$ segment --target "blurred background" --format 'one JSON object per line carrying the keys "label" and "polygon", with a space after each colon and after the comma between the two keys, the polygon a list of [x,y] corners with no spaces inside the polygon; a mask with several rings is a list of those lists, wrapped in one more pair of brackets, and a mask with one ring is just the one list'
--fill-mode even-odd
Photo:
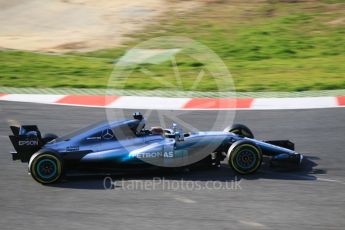
{"label": "blurred background", "polygon": [[[0,0],[0,87],[71,88],[106,88],[115,62],[131,48],[143,41],[160,36],[184,36],[198,41],[212,49],[224,62],[231,72],[238,92],[287,91],[291,92],[345,89],[345,0],[168,0],[133,0],[129,1],[111,0],[11,0]],[[184,90],[188,90],[190,76],[197,74],[208,63],[200,63],[181,54],[176,54],[176,63],[185,81]],[[145,74],[139,69],[131,73],[131,77],[124,89],[141,90],[165,89],[168,85],[145,81]],[[145,67],[168,83],[174,79],[170,61]],[[206,75],[201,84],[194,91],[214,91],[219,90]]]}

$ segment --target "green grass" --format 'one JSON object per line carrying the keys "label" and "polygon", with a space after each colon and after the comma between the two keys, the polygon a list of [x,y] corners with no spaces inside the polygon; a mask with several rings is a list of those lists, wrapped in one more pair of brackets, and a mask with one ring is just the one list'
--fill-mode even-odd
{"label": "green grass", "polygon": [[112,67],[112,62],[113,61],[95,58],[87,58],[70,56],[50,55],[16,51],[4,51],[0,53],[0,77],[2,86],[17,87],[68,87],[83,88],[87,87],[96,88],[101,88],[105,86],[107,76],[110,72]]}
{"label": "green grass", "polygon": [[[125,43],[124,47],[79,54],[61,56],[14,51],[0,51],[0,85],[18,87],[63,87],[86,88],[106,88],[113,69],[113,64],[126,50],[145,40],[160,36],[185,36],[196,40],[212,49],[224,62],[232,74],[235,85],[237,91],[296,91],[334,89],[345,89],[345,25],[341,23],[331,23],[345,17],[345,2],[333,0],[324,0],[309,2],[290,3],[276,0],[272,0],[268,3],[260,1],[218,1],[221,3],[209,3],[204,7],[195,11],[184,14],[172,14],[161,19],[160,24],[149,27],[142,32],[132,36],[131,42]],[[162,89],[170,87],[160,82],[177,83],[170,62],[165,62],[158,65],[143,65],[125,73],[123,78],[118,78],[118,84],[111,84],[114,88],[118,87],[130,89]],[[182,80],[182,88],[187,91],[192,88],[196,77],[200,70],[206,70],[209,65],[192,59],[182,52],[175,57]],[[219,86],[209,72],[205,71],[205,76],[195,90],[204,91],[214,91],[219,90]],[[154,81],[143,72],[144,68],[154,74],[161,81]],[[226,91],[226,86],[221,89]]]}

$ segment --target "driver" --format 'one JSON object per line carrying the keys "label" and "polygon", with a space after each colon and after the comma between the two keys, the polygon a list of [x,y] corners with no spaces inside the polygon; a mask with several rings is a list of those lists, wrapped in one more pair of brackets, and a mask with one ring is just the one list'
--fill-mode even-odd
{"label": "driver", "polygon": [[160,135],[164,136],[164,131],[162,127],[152,127],[150,130],[151,134],[154,135]]}

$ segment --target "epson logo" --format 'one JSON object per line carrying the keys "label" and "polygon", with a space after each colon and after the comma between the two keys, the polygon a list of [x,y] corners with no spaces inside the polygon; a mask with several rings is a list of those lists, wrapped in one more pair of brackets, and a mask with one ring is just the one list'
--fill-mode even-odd
{"label": "epson logo", "polygon": [[36,140],[32,140],[30,141],[19,141],[18,144],[20,146],[25,146],[23,145],[30,146],[37,146],[38,145],[38,141]]}

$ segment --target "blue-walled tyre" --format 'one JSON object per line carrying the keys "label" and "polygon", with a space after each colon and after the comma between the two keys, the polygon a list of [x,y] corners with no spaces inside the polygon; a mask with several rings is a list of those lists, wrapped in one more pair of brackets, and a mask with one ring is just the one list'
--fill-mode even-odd
{"label": "blue-walled tyre", "polygon": [[253,143],[246,141],[237,141],[239,142],[233,144],[230,148],[228,152],[228,163],[232,169],[236,172],[240,174],[246,175],[247,174],[251,174],[257,171],[260,167],[263,159],[261,149]]}
{"label": "blue-walled tyre", "polygon": [[42,152],[44,153],[38,153],[33,155],[30,160],[29,165],[29,170],[33,179],[42,184],[50,184],[58,182],[62,179],[63,175],[63,163],[61,159],[58,155],[52,153],[46,152]]}

